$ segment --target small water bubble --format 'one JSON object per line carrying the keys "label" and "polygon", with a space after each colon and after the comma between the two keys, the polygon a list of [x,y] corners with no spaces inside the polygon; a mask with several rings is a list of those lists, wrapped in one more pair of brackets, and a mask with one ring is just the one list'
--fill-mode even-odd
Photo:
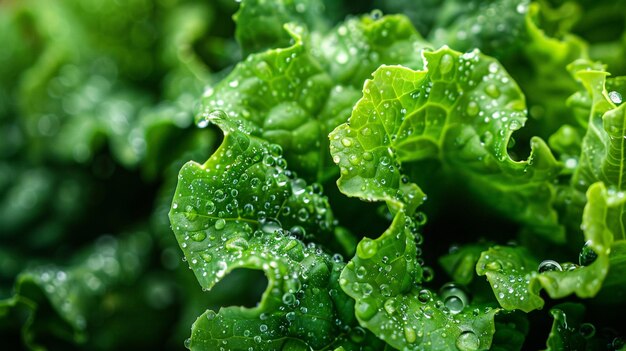
{"label": "small water bubble", "polygon": [[423,269],[423,278],[424,282],[429,282],[433,280],[434,276],[434,272],[432,268],[427,266],[424,266]]}
{"label": "small water bubble", "polygon": [[500,96],[500,92],[499,88],[495,85],[494,84],[490,84],[485,88],[485,92],[491,97],[494,98],[494,99],[499,97]]}
{"label": "small water bubble", "polygon": [[598,256],[597,254],[591,247],[592,242],[589,239],[584,245],[579,255],[579,264],[582,266],[587,266],[591,264],[596,260]]}
{"label": "small water bubble", "polygon": [[562,271],[563,269],[561,265],[557,262],[553,260],[544,260],[539,264],[538,268],[538,272],[540,273],[552,271]]}
{"label": "small water bubble", "polygon": [[596,330],[594,325],[590,323],[582,323],[579,328],[579,332],[584,338],[588,339],[592,338],[595,334]]}
{"label": "small water bubble", "polygon": [[360,258],[365,259],[371,258],[373,256],[378,252],[378,244],[377,242],[373,240],[368,238],[365,238],[361,240],[357,246],[357,254]]}
{"label": "small water bubble", "polygon": [[448,73],[454,69],[454,62],[452,56],[448,54],[445,54],[441,57],[440,62],[440,71],[442,75],[444,75]]}
{"label": "small water bubble", "polygon": [[466,112],[470,117],[474,117],[477,115],[478,115],[480,109],[479,108],[478,104],[474,101],[470,101],[467,106],[466,108]]}
{"label": "small water bubble", "polygon": [[449,297],[445,299],[444,304],[450,311],[453,314],[457,314],[461,312],[463,310],[464,306],[463,302],[459,297],[455,296],[449,296]]}
{"label": "small water bubble", "polygon": [[370,14],[370,17],[374,20],[378,20],[382,18],[383,17],[383,13],[382,11],[378,9],[374,9]]}
{"label": "small water bubble", "polygon": [[462,287],[452,282],[443,285],[440,290],[440,294],[444,302],[445,306],[449,309],[452,314],[456,314],[461,312],[465,306],[469,304],[469,298],[467,294]]}
{"label": "small water bubble", "polygon": [[474,332],[470,331],[464,331],[457,337],[456,344],[457,348],[461,351],[474,351],[480,349],[480,341],[478,337]]}
{"label": "small water bubble", "polygon": [[260,229],[264,232],[270,234],[272,234],[276,232],[281,230],[282,226],[281,225],[276,219],[270,218],[266,218],[265,220],[261,221]]}
{"label": "small water bubble", "polygon": [[622,97],[620,93],[616,91],[612,91],[608,93],[608,95],[611,101],[615,104],[621,104],[622,102]]}
{"label": "small water bubble", "polygon": [[214,226],[216,230],[221,230],[225,227],[226,221],[224,219],[220,218],[215,222]]}
{"label": "small water bubble", "polygon": [[282,300],[284,304],[289,305],[291,305],[295,303],[296,302],[296,298],[294,294],[287,292],[282,296]]}

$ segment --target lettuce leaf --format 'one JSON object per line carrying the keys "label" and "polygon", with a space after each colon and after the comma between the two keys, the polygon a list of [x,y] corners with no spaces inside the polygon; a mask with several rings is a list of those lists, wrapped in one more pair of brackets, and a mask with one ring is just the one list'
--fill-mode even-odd
{"label": "lettuce leaf", "polygon": [[424,52],[425,70],[417,71],[398,66],[381,66],[364,85],[364,96],[357,104],[348,122],[335,129],[330,135],[333,160],[342,168],[338,185],[343,193],[370,201],[387,201],[393,208],[399,201],[411,212],[424,201],[424,195],[415,183],[409,182],[418,174],[423,161],[438,160],[448,176],[463,177],[470,191],[494,211],[530,227],[551,240],[560,241],[564,240],[564,232],[557,221],[557,214],[552,208],[554,193],[552,183],[561,168],[544,142],[538,138],[531,139],[531,154],[527,161],[515,161],[508,156],[507,149],[512,133],[523,126],[526,120],[525,98],[498,62],[477,52],[462,54],[448,48],[443,48],[433,52]]}
{"label": "lettuce leaf", "polygon": [[[254,345],[257,349],[270,350],[286,348],[319,348],[343,345],[347,348],[353,341],[348,336],[354,321],[352,301],[339,290],[338,276],[344,265],[340,255],[331,256],[311,242],[307,245],[302,241],[325,241],[328,247],[341,247],[334,240],[334,222],[326,198],[319,194],[320,186],[307,184],[288,170],[280,146],[247,134],[222,112],[210,115],[210,121],[216,123],[225,133],[224,141],[218,150],[203,165],[193,162],[187,163],[180,172],[179,181],[170,212],[170,218],[177,240],[202,288],[207,291],[234,269],[241,268],[262,270],[267,276],[269,283],[258,306],[254,308],[232,307],[222,308],[218,313],[208,310],[195,322],[188,345],[191,349],[210,350],[226,345],[236,349]],[[368,339],[365,335],[358,343]]]}
{"label": "lettuce leaf", "polygon": [[417,247],[415,242],[418,226],[401,210],[396,215],[389,229],[376,239],[365,238],[358,244],[356,256],[348,263],[341,274],[340,283],[343,290],[356,301],[355,314],[361,325],[396,349],[411,350],[431,349],[436,350],[451,349],[468,350],[489,349],[495,331],[494,318],[499,309],[487,304],[472,304],[467,295],[459,287],[442,288],[442,297],[423,287],[424,273],[422,268],[417,262]]}
{"label": "lettuce leaf", "polygon": [[414,52],[425,44],[405,16],[396,15],[374,19],[368,15],[348,20],[324,36],[310,38],[306,28],[293,24],[288,24],[284,27],[294,43],[290,46],[250,55],[245,61],[237,65],[228,76],[219,83],[208,88],[204,95],[198,121],[216,109],[222,110],[248,133],[277,144],[283,148],[286,160],[292,165],[294,171],[307,180],[323,182],[337,173],[327,153],[328,133],[338,125],[346,120],[359,95],[358,90],[363,80],[383,62],[403,63],[413,67],[421,67],[421,57]]}

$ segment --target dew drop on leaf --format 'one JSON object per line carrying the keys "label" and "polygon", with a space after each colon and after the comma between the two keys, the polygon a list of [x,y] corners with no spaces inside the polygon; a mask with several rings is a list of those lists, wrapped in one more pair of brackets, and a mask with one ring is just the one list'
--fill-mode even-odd
{"label": "dew drop on leaf", "polygon": [[608,95],[611,101],[615,104],[621,104],[622,102],[622,97],[620,93],[616,91],[612,91],[608,93]]}
{"label": "dew drop on leaf", "polygon": [[500,92],[498,87],[497,86],[493,84],[489,84],[485,89],[485,91],[489,96],[493,98],[497,98],[500,96]]}
{"label": "dew drop on leaf", "polygon": [[588,339],[592,338],[595,334],[596,330],[594,325],[590,323],[582,323],[579,328],[579,332],[584,338]]}
{"label": "dew drop on leaf", "polygon": [[539,264],[538,268],[538,272],[540,273],[552,271],[562,271],[563,269],[561,265],[557,262],[553,260],[544,260]]}
{"label": "dew drop on leaf", "polygon": [[479,107],[477,103],[473,101],[470,101],[467,106],[466,111],[467,114],[471,117],[475,117],[479,112]]}
{"label": "dew drop on leaf", "polygon": [[367,259],[373,257],[378,251],[378,244],[377,242],[373,240],[368,238],[364,238],[358,245],[357,248],[357,254],[360,258],[365,259]]}
{"label": "dew drop on leaf", "polygon": [[214,226],[216,230],[222,230],[225,226],[226,223],[224,219],[220,218],[215,222]]}
{"label": "dew drop on leaf", "polygon": [[356,316],[365,321],[369,320],[376,314],[377,310],[375,306],[364,301],[359,301],[356,306],[355,310]]}
{"label": "dew drop on leaf", "polygon": [[417,339],[415,329],[414,329],[408,325],[404,327],[404,334],[406,339],[408,343],[414,343]]}
{"label": "dew drop on leaf", "polygon": [[584,245],[579,255],[579,264],[582,266],[587,266],[591,264],[596,260],[598,256],[597,254],[591,247],[592,242],[589,239]]}
{"label": "dew drop on leaf", "polygon": [[197,242],[201,242],[202,241],[206,238],[206,233],[202,232],[195,232],[190,235],[191,239]]}
{"label": "dew drop on leaf", "polygon": [[478,337],[474,332],[470,331],[463,331],[458,337],[456,341],[456,347],[461,351],[474,351],[479,349],[480,345],[480,341]]}
{"label": "dew drop on leaf", "polygon": [[382,18],[383,16],[383,12],[377,8],[370,13],[371,18],[374,20],[378,20]]}
{"label": "dew drop on leaf", "polygon": [[441,58],[440,63],[440,71],[442,75],[444,75],[448,73],[454,69],[454,64],[452,56],[448,54],[444,54]]}

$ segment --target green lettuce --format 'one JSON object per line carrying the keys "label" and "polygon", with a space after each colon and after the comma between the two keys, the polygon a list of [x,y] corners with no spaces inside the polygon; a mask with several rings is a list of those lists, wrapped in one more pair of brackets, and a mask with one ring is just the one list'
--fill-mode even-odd
{"label": "green lettuce", "polygon": [[626,306],[626,233],[625,228],[626,98],[626,3],[622,0],[383,0],[362,2],[321,0],[127,0],[0,1],[0,337],[6,350],[109,350],[130,349],[375,351],[380,350],[625,350],[626,334],[620,313]]}

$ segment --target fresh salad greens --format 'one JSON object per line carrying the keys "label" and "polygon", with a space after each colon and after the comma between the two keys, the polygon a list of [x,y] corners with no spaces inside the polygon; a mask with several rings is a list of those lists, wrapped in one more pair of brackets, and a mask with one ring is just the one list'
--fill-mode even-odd
{"label": "fresh salad greens", "polygon": [[625,0],[373,0],[360,2],[321,0],[128,0],[0,1],[0,290],[0,336],[8,350],[116,350],[123,349],[260,350],[626,350],[626,331],[619,312],[626,308],[626,22]]}

